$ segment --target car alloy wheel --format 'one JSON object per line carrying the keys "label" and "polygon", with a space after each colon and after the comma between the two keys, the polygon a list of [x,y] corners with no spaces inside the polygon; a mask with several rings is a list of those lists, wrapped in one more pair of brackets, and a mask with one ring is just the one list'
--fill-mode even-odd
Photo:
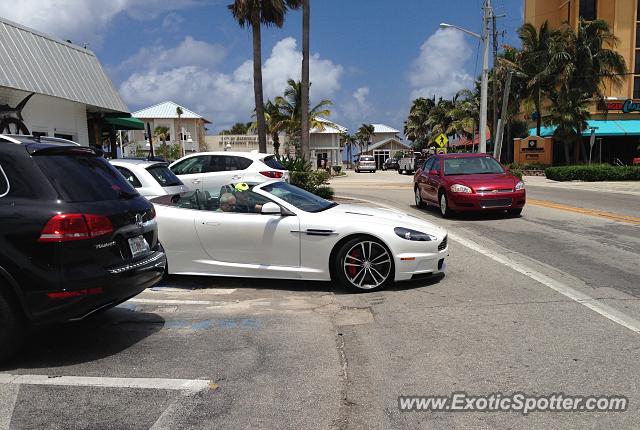
{"label": "car alloy wheel", "polygon": [[443,218],[447,218],[451,216],[453,211],[449,208],[448,204],[448,200],[446,196],[446,193],[442,192],[440,196],[440,211]]}
{"label": "car alloy wheel", "polygon": [[387,284],[392,281],[393,265],[392,259],[390,253],[384,245],[375,239],[367,238],[356,238],[344,244],[338,253],[337,265],[336,270],[338,277],[342,284],[351,289],[357,291],[370,291],[383,288]]}

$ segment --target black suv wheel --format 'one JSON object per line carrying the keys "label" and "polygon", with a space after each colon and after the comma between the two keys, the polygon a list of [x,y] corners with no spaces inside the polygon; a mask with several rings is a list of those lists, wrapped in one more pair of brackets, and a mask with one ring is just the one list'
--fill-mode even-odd
{"label": "black suv wheel", "polygon": [[0,291],[0,362],[9,358],[19,349],[22,339],[23,327],[19,311]]}

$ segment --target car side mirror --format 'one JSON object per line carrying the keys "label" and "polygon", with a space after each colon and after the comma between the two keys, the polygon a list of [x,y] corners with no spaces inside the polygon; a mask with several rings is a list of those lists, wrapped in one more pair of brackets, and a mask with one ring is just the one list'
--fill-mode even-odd
{"label": "car side mirror", "polygon": [[275,203],[271,202],[267,202],[262,206],[261,213],[267,215],[281,215],[282,213],[280,206]]}
{"label": "car side mirror", "polygon": [[438,176],[439,174],[438,170],[432,169],[429,171],[429,175]]}

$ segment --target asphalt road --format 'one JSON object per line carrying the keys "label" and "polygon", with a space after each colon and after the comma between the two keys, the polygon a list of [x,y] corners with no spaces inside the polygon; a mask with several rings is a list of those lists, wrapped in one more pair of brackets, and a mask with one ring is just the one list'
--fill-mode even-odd
{"label": "asphalt road", "polygon": [[[163,286],[149,291],[90,322],[47,329],[33,334],[24,353],[0,370],[0,428],[174,429],[325,428],[365,429],[382,428],[476,429],[591,428],[640,429],[640,359],[640,268],[640,226],[631,222],[615,221],[602,215],[536,205],[527,206],[522,217],[470,216],[443,221],[435,210],[414,208],[410,177],[383,172],[350,176],[333,181],[338,194],[397,208],[448,227],[451,239],[448,271],[445,277],[399,284],[388,290],[369,294],[350,294],[330,284],[210,278],[169,278]],[[520,392],[537,395],[562,392],[574,395],[625,395],[631,400],[627,412],[535,412],[525,416],[516,412],[401,412],[398,407],[399,395],[444,395],[461,391],[477,395]],[[600,195],[578,201],[579,207],[622,214],[630,195]],[[570,206],[572,192],[530,188],[528,197]],[[632,204],[626,216],[638,216]],[[604,210],[601,201],[613,198]]]}

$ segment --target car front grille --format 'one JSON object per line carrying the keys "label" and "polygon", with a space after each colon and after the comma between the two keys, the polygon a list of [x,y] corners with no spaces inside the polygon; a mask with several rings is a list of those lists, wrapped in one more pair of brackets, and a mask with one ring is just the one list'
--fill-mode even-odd
{"label": "car front grille", "polygon": [[438,246],[438,251],[442,251],[446,249],[447,248],[447,244],[448,238],[449,237],[445,236],[441,243]]}
{"label": "car front grille", "polygon": [[503,189],[482,190],[478,190],[478,193],[483,194],[489,194],[504,193],[508,193],[513,192],[513,189],[509,188],[505,188]]}
{"label": "car front grille", "polygon": [[512,205],[512,199],[510,198],[505,198],[501,199],[481,199],[480,202],[480,206],[483,208],[492,208],[507,207]]}

